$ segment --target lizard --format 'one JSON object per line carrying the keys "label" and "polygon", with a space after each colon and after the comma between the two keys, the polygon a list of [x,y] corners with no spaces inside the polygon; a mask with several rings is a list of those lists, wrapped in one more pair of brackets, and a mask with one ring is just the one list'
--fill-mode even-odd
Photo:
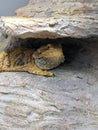
{"label": "lizard", "polygon": [[39,75],[46,76],[52,76],[55,74],[49,71],[48,70],[52,69],[58,66],[62,63],[64,62],[64,57],[61,44],[57,43],[57,44],[48,43],[50,44],[44,45],[42,46],[37,49],[33,48],[14,48],[10,50],[6,50],[0,51],[0,71],[2,72],[19,71],[23,71]]}

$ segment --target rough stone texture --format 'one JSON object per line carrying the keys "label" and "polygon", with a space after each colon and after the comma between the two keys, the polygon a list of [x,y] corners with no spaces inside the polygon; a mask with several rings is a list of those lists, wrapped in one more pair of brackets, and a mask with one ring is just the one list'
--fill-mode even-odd
{"label": "rough stone texture", "polygon": [[[67,64],[66,63],[61,66],[53,71],[56,75],[56,77],[50,78],[43,77],[30,74],[23,72],[9,72],[0,73],[0,129],[3,130],[59,130],[98,130],[98,44],[95,43],[96,40],[92,41],[88,40],[82,40],[84,46],[79,52],[75,58],[71,63]],[[90,42],[89,44],[86,42]]]}
{"label": "rough stone texture", "polygon": [[[0,23],[0,27],[3,31],[3,33],[5,33],[11,36],[23,38],[27,38],[31,37],[38,38],[49,38],[76,37],[76,38],[83,37],[88,37],[98,35],[98,2],[97,0],[93,1],[92,0],[88,1],[81,0],[77,2],[76,0],[53,0],[49,1],[45,0],[31,0],[27,6],[23,8],[21,8],[16,11],[17,17],[5,17],[1,17]],[[29,18],[26,18],[18,17],[19,16],[25,16]],[[31,17],[32,15],[32,19]]]}
{"label": "rough stone texture", "polygon": [[[71,63],[67,64],[66,63],[52,71],[56,74],[56,77],[50,78],[43,77],[30,74],[22,72],[9,72],[0,73],[0,129],[3,130],[65,130],[98,130],[98,43],[98,39],[92,40],[88,39],[86,40],[80,39],[84,46],[79,52]],[[44,0],[30,0],[29,5],[16,11],[18,16],[30,16],[34,17],[29,19],[25,18],[1,18],[2,21],[0,26],[4,32],[12,36],[26,38],[28,33],[28,36],[47,38],[45,37],[55,38],[64,36],[75,37],[87,37],[93,35],[98,35],[98,0],[92,0],[75,0],[52,0],[48,1]],[[41,32],[37,32],[39,27],[40,31]],[[30,24],[27,23],[30,22]]]}
{"label": "rough stone texture", "polygon": [[81,17],[86,16],[94,17],[94,16],[98,18],[98,0],[48,0],[50,1],[44,0],[30,0],[28,5],[24,7],[20,8],[16,10],[16,15],[18,16],[35,17],[47,17],[45,18],[50,17],[56,17],[54,18],[65,16],[83,16]]}
{"label": "rough stone texture", "polygon": [[[21,39],[32,38],[59,38],[68,37],[81,38],[94,36],[98,36],[98,0],[93,0],[95,1],[89,0],[78,0],[80,1],[74,0],[53,0],[49,1],[45,0],[30,0],[29,4],[25,7],[21,8],[16,11],[17,16],[13,17],[1,17],[0,22],[0,28],[5,37],[2,39],[4,39],[3,46],[0,44],[0,50],[4,49],[6,46],[6,48],[10,48],[18,44],[16,38],[23,38]],[[25,16],[26,17],[21,17],[21,16]],[[5,36],[9,35],[8,36],[8,37]]]}
{"label": "rough stone texture", "polygon": [[13,17],[1,17],[1,23],[0,28],[2,29],[3,33],[5,33],[10,36],[26,39],[24,38],[32,38],[30,37],[37,38],[54,38],[71,37],[77,37],[75,38],[84,37],[88,37],[98,35],[98,27],[97,29],[98,24],[98,20],[96,18],[92,20],[91,18],[79,17],[80,16],[70,17],[67,16],[63,18],[56,18],[58,19],[52,18],[40,18],[42,19],[36,18],[31,18]]}
{"label": "rough stone texture", "polygon": [[[76,37],[87,37],[93,35],[98,35],[98,27],[97,29],[98,23],[98,0],[61,0],[48,0],[50,1],[44,0],[30,0],[28,5],[24,7],[20,8],[16,10],[16,15],[19,16],[23,16],[36,18],[49,18],[49,16],[51,20],[50,21],[53,19],[54,21],[51,25],[55,31],[54,32],[58,33],[63,36]],[[45,21],[47,22],[47,19],[43,22],[45,23]],[[46,30],[48,30],[47,28]]]}

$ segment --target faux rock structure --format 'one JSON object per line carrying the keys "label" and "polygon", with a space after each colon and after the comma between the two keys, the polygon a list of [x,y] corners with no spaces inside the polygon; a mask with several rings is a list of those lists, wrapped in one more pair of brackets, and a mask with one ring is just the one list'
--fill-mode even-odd
{"label": "faux rock structure", "polygon": [[0,23],[0,27],[3,32],[10,36],[21,38],[31,38],[29,37],[36,38],[55,38],[72,37],[79,38],[86,37],[97,36],[98,34],[98,2],[97,0],[93,1],[91,0],[89,1],[85,0],[81,0],[77,2],[77,0],[54,0],[48,1],[44,0],[40,0],[34,1],[36,0],[30,0],[29,4],[25,7],[21,8],[16,11],[17,16],[15,17],[1,17]]}
{"label": "faux rock structure", "polygon": [[[66,71],[65,73],[62,68],[56,72],[58,76],[54,78],[47,78],[38,76],[30,75],[26,73],[0,73],[0,129],[3,130],[28,130],[75,130],[98,130],[98,99],[98,82],[98,71],[92,74],[91,71],[93,70],[92,66],[95,66],[97,69],[98,63],[96,62],[98,59],[98,46],[93,48],[96,50],[92,52],[92,45],[87,53],[92,55],[88,58],[84,52],[84,58],[79,57],[77,58],[78,62],[78,68],[75,62],[72,69],[70,66],[65,67]],[[7,34],[9,38],[10,36],[9,45],[12,38],[41,38],[61,38],[68,37],[81,38],[94,36],[98,37],[98,0],[48,0],[30,0],[29,4],[25,7],[21,8],[16,11],[17,16],[11,17],[1,17],[0,22],[0,27],[2,31],[5,35]],[[84,70],[83,65],[86,67]],[[89,65],[90,69],[87,69],[88,67]],[[93,58],[95,54],[95,59]]]}

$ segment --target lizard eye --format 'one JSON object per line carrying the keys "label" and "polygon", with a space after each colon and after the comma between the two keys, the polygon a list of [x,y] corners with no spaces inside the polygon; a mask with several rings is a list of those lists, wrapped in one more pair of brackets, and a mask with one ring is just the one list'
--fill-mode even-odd
{"label": "lizard eye", "polygon": [[49,45],[46,47],[50,48],[51,46],[51,44],[47,44]]}

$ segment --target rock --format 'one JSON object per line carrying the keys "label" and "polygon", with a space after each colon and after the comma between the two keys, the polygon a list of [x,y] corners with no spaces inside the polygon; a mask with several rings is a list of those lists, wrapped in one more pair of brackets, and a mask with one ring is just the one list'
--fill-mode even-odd
{"label": "rock", "polygon": [[[58,76],[49,78],[35,75],[29,74],[25,72],[13,72],[7,73],[9,72],[0,73],[0,130],[98,130],[98,44],[87,43],[89,44],[88,48],[89,49],[79,53],[76,57],[74,61],[69,64],[64,64],[60,67],[52,71]],[[86,45],[84,43],[84,48]]]}
{"label": "rock", "polygon": [[35,17],[54,17],[56,18],[60,17],[60,18],[64,16],[87,16],[94,17],[94,16],[98,18],[98,1],[96,0],[77,0],[79,1],[75,0],[48,0],[50,1],[44,0],[30,0],[28,5],[24,7],[20,8],[16,10],[16,15],[18,16]]}
{"label": "rock", "polygon": [[[50,78],[33,75],[25,73],[15,72],[7,73],[9,72],[0,73],[0,129],[3,130],[23,130],[72,130],[98,130],[98,67],[98,52],[97,54],[98,46],[98,40],[96,42],[89,39],[86,40],[82,39],[84,47],[76,57],[74,61],[69,64],[60,67],[52,71],[58,76]],[[33,37],[34,38],[59,38],[68,37],[81,38],[93,36],[98,36],[98,4],[97,0],[84,0],[66,0],[30,0],[29,4],[25,7],[21,8],[16,11],[17,17],[1,17],[0,23],[0,27],[6,38],[7,34],[10,42],[15,40],[18,45],[16,38],[22,38],[24,39]],[[90,40],[88,44],[90,46],[86,46],[87,41]],[[21,16],[26,16],[26,18],[20,17]],[[78,38],[78,43],[81,43]],[[70,40],[68,38],[67,42]]]}
{"label": "rock", "polygon": [[[54,34],[59,34],[60,36],[57,35],[53,36],[54,38],[59,37],[74,37],[78,38],[83,37],[87,37],[91,36],[98,35],[97,27],[98,25],[98,1],[96,0],[75,0],[48,0],[50,1],[44,0],[30,0],[27,6],[20,8],[16,10],[16,15],[19,16],[31,17],[36,18],[41,18],[42,20],[43,16],[46,20],[43,22],[47,24],[47,18],[50,18],[49,22],[50,22],[49,30],[50,29],[51,31],[51,35],[52,33],[52,31],[56,33]],[[49,32],[49,31],[47,28],[46,30]],[[50,38],[52,37],[46,36]],[[51,29],[50,27],[51,25]],[[42,26],[43,28],[43,25]]]}
{"label": "rock", "polygon": [[[17,16],[15,17],[1,17],[0,23],[0,27],[3,32],[4,33],[10,36],[14,37],[23,38],[23,39],[28,38],[59,38],[68,37],[81,38],[86,37],[97,36],[98,34],[98,1],[92,1],[92,0],[84,2],[81,0],[77,2],[78,1],[66,0],[53,0],[49,1],[41,0],[34,1],[36,0],[31,0],[27,6],[19,9],[17,10],[16,11]],[[25,16],[25,18],[23,17],[19,17],[21,16]]]}

